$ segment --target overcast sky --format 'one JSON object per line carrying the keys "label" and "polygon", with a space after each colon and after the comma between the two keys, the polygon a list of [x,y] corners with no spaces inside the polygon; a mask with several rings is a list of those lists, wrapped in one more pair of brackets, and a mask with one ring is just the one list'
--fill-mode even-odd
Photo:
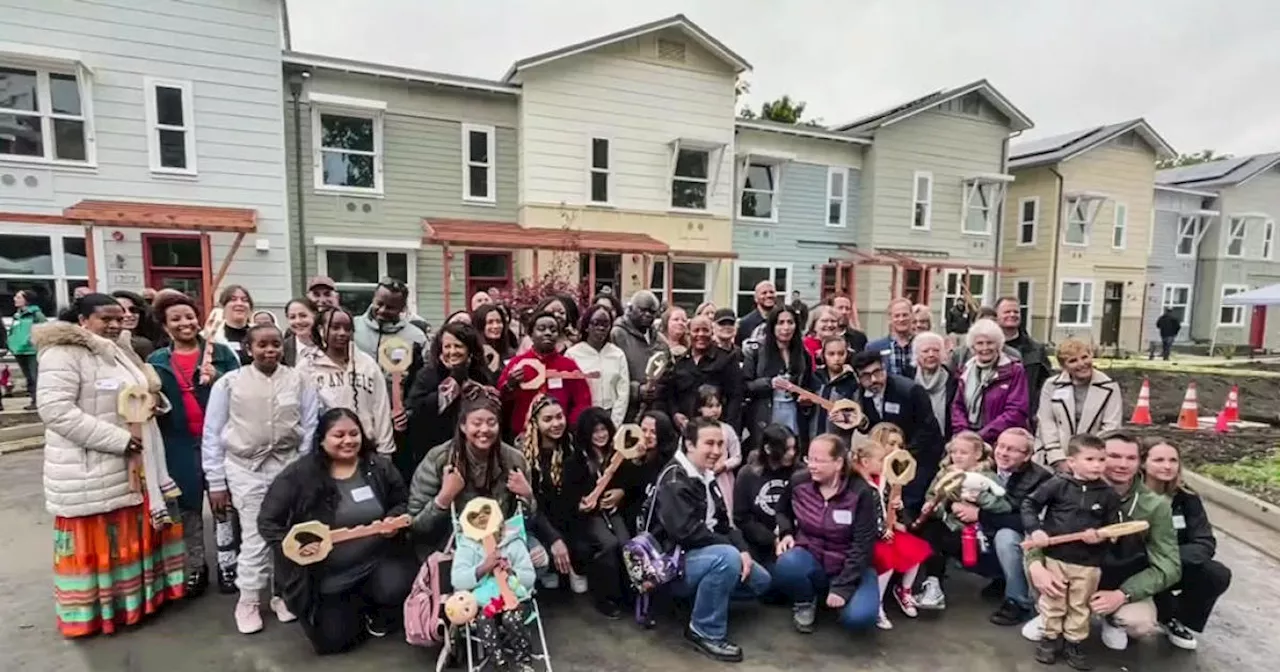
{"label": "overcast sky", "polygon": [[1238,155],[1280,150],[1280,0],[931,0],[412,0],[292,0],[289,4],[296,50],[496,79],[517,59],[681,12],[752,63],[750,105],[785,94],[808,103],[806,114],[832,125],[932,91],[986,77],[1037,124],[1024,138],[1033,138],[1143,116],[1180,152],[1209,148]]}

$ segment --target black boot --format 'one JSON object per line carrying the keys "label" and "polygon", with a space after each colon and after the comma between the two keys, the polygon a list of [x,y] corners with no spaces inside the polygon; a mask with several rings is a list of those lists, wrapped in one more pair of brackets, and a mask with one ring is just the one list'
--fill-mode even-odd
{"label": "black boot", "polygon": [[691,628],[687,627],[684,632],[685,639],[695,646],[698,650],[709,657],[722,662],[741,662],[743,658],[742,648],[727,639],[711,640],[703,637],[694,632]]}
{"label": "black boot", "polygon": [[208,568],[203,566],[192,570],[188,573],[185,584],[186,597],[191,598],[196,598],[202,596],[205,592],[209,585]]}
{"label": "black boot", "polygon": [[1069,667],[1075,670],[1087,671],[1095,669],[1087,658],[1082,649],[1082,643],[1076,642],[1067,642],[1063,650],[1063,656]]}
{"label": "black boot", "polygon": [[219,567],[218,586],[219,592],[223,594],[234,594],[238,593],[235,583],[237,576],[236,566]]}
{"label": "black boot", "polygon": [[1063,648],[1063,641],[1059,638],[1046,638],[1041,639],[1035,650],[1035,657],[1036,661],[1042,664],[1051,665],[1057,662],[1059,655]]}

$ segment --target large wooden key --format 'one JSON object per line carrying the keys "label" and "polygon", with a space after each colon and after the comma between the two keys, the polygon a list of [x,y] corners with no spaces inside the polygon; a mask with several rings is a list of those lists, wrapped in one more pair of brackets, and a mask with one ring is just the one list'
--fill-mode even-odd
{"label": "large wooden key", "polygon": [[[463,510],[459,523],[463,534],[467,537],[481,543],[487,556],[497,552],[498,538],[504,523],[500,507],[497,501],[490,498],[479,497],[471,500]],[[493,576],[498,585],[500,595],[503,602],[503,611],[512,611],[518,608],[518,599],[510,585],[510,576],[500,562],[493,570]]]}
{"label": "large wooden key", "polygon": [[900,500],[903,487],[915,478],[917,469],[917,464],[913,456],[905,450],[899,449],[888,454],[884,459],[882,469],[882,479],[890,485],[890,502],[886,502],[886,529],[893,530],[897,522],[897,509],[891,503],[895,500]]}
{"label": "large wooden key", "polygon": [[[124,420],[132,436],[138,443],[142,445],[144,424],[151,419],[155,401],[153,396],[146,387],[139,385],[127,385],[119,392],[117,412]],[[134,492],[143,492],[143,478],[142,455],[131,451],[128,456],[128,471],[130,486]]]}
{"label": "large wooden key", "polygon": [[860,405],[855,401],[847,399],[830,400],[796,385],[790,381],[783,380],[781,384],[784,390],[796,395],[800,399],[806,400],[823,408],[828,412],[828,420],[838,428],[848,431],[856,429],[863,424],[864,416]]}
{"label": "large wooden key", "polygon": [[550,380],[575,380],[596,379],[600,378],[600,371],[589,372],[548,370],[540,360],[534,359],[528,359],[521,362],[520,366],[533,372],[534,376],[522,382],[520,388],[527,390],[539,390]]}
{"label": "large wooden key", "polygon": [[963,484],[966,472],[956,471],[947,473],[937,481],[934,497],[924,505],[919,515],[910,527],[914,530],[918,529],[926,522],[936,508],[949,498],[954,496]]}
{"label": "large wooden key", "polygon": [[592,491],[584,496],[580,504],[580,509],[588,511],[595,509],[601,496],[624,461],[628,459],[638,459],[643,453],[641,447],[643,440],[641,426],[634,424],[627,424],[619,427],[614,439],[614,450],[609,462],[597,481]]}
{"label": "large wooden key", "polygon": [[[1110,540],[1129,535],[1142,533],[1148,530],[1150,526],[1149,521],[1135,520],[1108,525],[1094,530],[1101,539]],[[1028,550],[1074,542],[1084,541],[1088,531],[1052,536],[1042,541],[1027,539],[1020,543],[1024,550]]]}
{"label": "large wooden key", "polygon": [[378,359],[380,367],[391,376],[392,416],[397,417],[404,413],[403,388],[403,376],[408,370],[412,364],[412,346],[405,340],[395,335],[382,340],[379,345],[378,352]]}
{"label": "large wooden key", "polygon": [[214,359],[215,338],[224,325],[224,313],[222,308],[214,308],[210,312],[205,325],[203,335],[206,341],[203,357],[203,364],[200,371],[199,382],[203,385],[209,385],[215,376],[216,370],[213,363]]}
{"label": "large wooden key", "polygon": [[501,372],[502,364],[502,360],[500,355],[494,347],[486,343],[483,347],[483,352],[485,364],[489,371],[496,374]]}
{"label": "large wooden key", "polygon": [[[365,525],[348,528],[329,529],[329,526],[319,521],[309,521],[296,524],[291,528],[282,543],[281,549],[285,556],[296,564],[305,566],[322,561],[331,553],[334,545],[348,541],[387,533],[408,527],[412,521],[412,517],[406,514],[398,517],[379,520]],[[302,548],[313,543],[319,543],[318,551],[309,555],[302,555]]]}

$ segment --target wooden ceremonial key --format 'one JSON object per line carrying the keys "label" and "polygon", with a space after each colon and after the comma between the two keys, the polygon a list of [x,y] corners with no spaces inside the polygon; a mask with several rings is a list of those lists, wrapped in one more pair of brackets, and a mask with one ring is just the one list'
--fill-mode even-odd
{"label": "wooden ceremonial key", "polygon": [[829,400],[784,379],[781,384],[784,390],[795,395],[799,398],[808,401],[825,409],[828,413],[828,420],[835,426],[847,431],[852,431],[863,424],[864,416],[860,405],[855,401],[846,399],[834,400]]}
{"label": "wooden ceremonial key", "polygon": [[492,346],[486,343],[483,347],[484,360],[489,371],[496,374],[500,372],[502,367],[501,357],[496,349]]}
{"label": "wooden ceremonial key", "polygon": [[397,418],[404,413],[403,386],[403,376],[408,370],[412,364],[412,346],[405,340],[395,335],[382,340],[379,345],[378,354],[378,359],[380,367],[391,376],[392,416]]}
{"label": "wooden ceremonial key", "polygon": [[542,388],[548,380],[556,379],[565,380],[577,380],[596,379],[600,378],[600,372],[596,371],[592,372],[548,370],[542,362],[536,359],[527,359],[520,363],[522,367],[534,372],[534,377],[524,381],[519,385],[524,390],[537,390]]}
{"label": "wooden ceremonial key", "polygon": [[890,486],[890,501],[885,503],[886,529],[893,530],[897,522],[897,509],[892,505],[892,501],[900,499],[903,486],[910,483],[916,476],[917,465],[913,456],[905,450],[899,449],[888,454],[884,459],[881,473],[883,478]]}
{"label": "wooden ceremonial key", "polygon": [[627,424],[619,427],[614,439],[614,451],[609,462],[591,492],[584,496],[581,502],[581,508],[588,511],[596,508],[599,499],[624,461],[628,459],[638,459],[643,453],[640,448],[643,440],[642,431],[639,425],[633,424]]}
{"label": "wooden ceremonial key", "polygon": [[963,483],[965,478],[965,472],[955,471],[946,474],[938,481],[934,496],[922,509],[919,515],[910,527],[914,530],[919,529],[930,516],[934,510],[957,491]]}
{"label": "wooden ceremonial key", "polygon": [[[140,445],[143,441],[143,425],[151,418],[154,405],[154,396],[142,385],[127,385],[119,392],[117,412],[124,420],[132,436]],[[143,492],[143,476],[142,457],[139,453],[130,451],[128,458],[128,475],[131,489],[135,492]]]}
{"label": "wooden ceremonial key", "polygon": [[[498,545],[498,538],[504,525],[500,508],[496,501],[488,498],[475,498],[463,509],[461,530],[465,536],[481,543],[487,556],[496,554]],[[498,585],[503,604],[503,611],[512,611],[518,608],[518,599],[509,584],[510,580],[508,571],[499,563],[493,570],[493,576]]]}
{"label": "wooden ceremonial key", "polygon": [[[1149,521],[1135,520],[1104,526],[1095,530],[1099,537],[1106,540],[1110,540],[1129,535],[1142,533],[1148,530],[1150,526]],[[1027,539],[1020,543],[1024,550],[1028,550],[1074,542],[1084,541],[1087,531],[1052,536],[1042,541]]]}
{"label": "wooden ceremonial key", "polygon": [[199,382],[203,385],[208,385],[212,382],[216,372],[214,361],[215,337],[224,324],[224,313],[222,308],[214,308],[210,312],[204,328],[204,337],[206,341],[203,358],[203,364],[200,371]]}
{"label": "wooden ceremonial key", "polygon": [[[311,521],[295,524],[290,530],[282,543],[282,551],[285,556],[296,564],[304,566],[322,561],[331,553],[334,545],[348,541],[387,533],[408,527],[413,519],[406,514],[394,518],[384,519],[356,527],[332,529],[327,525],[319,521]],[[312,543],[319,543],[319,551],[309,556],[301,555],[302,548]]]}

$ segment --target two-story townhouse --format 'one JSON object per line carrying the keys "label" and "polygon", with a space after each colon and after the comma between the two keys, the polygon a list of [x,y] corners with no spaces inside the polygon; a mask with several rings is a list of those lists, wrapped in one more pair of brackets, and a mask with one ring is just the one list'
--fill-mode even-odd
{"label": "two-story townhouse", "polygon": [[[358,312],[367,309],[378,280],[388,276],[408,283],[412,306],[432,324],[440,324],[447,310],[465,308],[468,290],[507,286],[511,278],[510,253],[462,246],[446,255],[441,247],[424,242],[424,221],[474,220],[515,226],[517,210],[517,87],[494,81],[297,53],[284,54],[286,136],[296,287],[317,274],[333,278],[344,306]],[[449,278],[467,278],[461,283],[445,283],[447,258]]]}
{"label": "two-story townhouse", "polygon": [[102,290],[176,287],[211,302],[214,285],[235,283],[248,286],[259,305],[281,308],[289,297],[288,279],[277,269],[289,263],[280,75],[281,21],[279,0],[139,0],[127,3],[109,0],[0,0],[0,255],[0,313],[10,314],[15,291],[33,289],[46,312],[67,304],[77,286]]}
{"label": "two-story townhouse", "polygon": [[1155,184],[1154,215],[1148,247],[1146,318],[1144,322],[1143,343],[1147,348],[1156,347],[1160,339],[1156,323],[1166,311],[1171,311],[1181,326],[1175,342],[1191,343],[1193,306],[1199,279],[1198,249],[1209,228],[1219,226],[1219,212],[1214,210],[1217,192]]}
{"label": "two-story townhouse", "polygon": [[797,290],[805,301],[822,300],[837,291],[838,267],[857,246],[862,157],[869,140],[814,127],[740,118],[737,124],[735,183],[738,192],[733,230],[733,248],[738,256],[733,281],[734,296],[732,306],[741,316],[754,308],[753,286],[764,280],[772,280],[783,297]]}
{"label": "two-story townhouse", "polygon": [[1217,192],[1218,196],[1207,209],[1218,212],[1218,224],[1197,233],[1202,239],[1198,247],[1189,337],[1197,341],[1244,345],[1257,349],[1280,349],[1280,319],[1269,319],[1267,307],[1222,306],[1222,298],[1231,294],[1280,282],[1280,263],[1276,259],[1276,220],[1280,212],[1280,153],[1268,153],[1158,171],[1156,181],[1161,185],[1199,191]]}
{"label": "two-story townhouse", "polygon": [[1033,126],[1032,121],[986,80],[930,94],[836,127],[836,131],[873,140],[863,157],[857,255],[851,257],[854,270],[846,286],[853,286],[863,325],[870,337],[886,333],[885,308],[890,297],[902,296],[931,305],[939,325],[948,308],[967,293],[982,302],[992,300],[1002,263],[999,248],[1002,196],[1013,177],[1006,172],[1009,138]]}
{"label": "two-story townhouse", "polygon": [[1010,150],[1010,172],[1017,178],[1008,190],[1002,239],[1004,262],[1018,270],[1002,278],[1001,292],[1018,297],[1027,315],[1031,335],[1055,342],[1072,335],[1103,345],[1117,345],[1132,352],[1142,348],[1142,327],[1149,289],[1147,285],[1148,247],[1154,203],[1155,161],[1176,155],[1173,150],[1142,118],[1119,123],[1097,126],[1016,145]]}

